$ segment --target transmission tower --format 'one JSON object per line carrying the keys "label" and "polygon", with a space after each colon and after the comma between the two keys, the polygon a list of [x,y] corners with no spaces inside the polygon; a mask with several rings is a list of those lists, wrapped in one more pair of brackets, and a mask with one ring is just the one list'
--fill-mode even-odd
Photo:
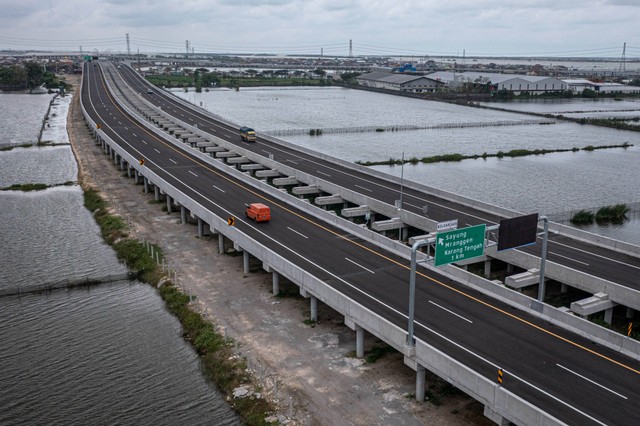
{"label": "transmission tower", "polygon": [[352,58],[353,56],[352,44],[352,40],[350,38],[349,45],[349,58]]}
{"label": "transmission tower", "polygon": [[189,46],[189,40],[186,40],[185,44],[186,46],[186,56],[188,59],[190,47]]}
{"label": "transmission tower", "polygon": [[130,56],[130,40],[129,33],[126,33],[126,40],[127,52],[127,56]]}
{"label": "transmission tower", "polygon": [[623,50],[621,59],[619,67],[619,71],[621,72],[625,72],[626,70],[626,42],[624,42],[623,46]]}

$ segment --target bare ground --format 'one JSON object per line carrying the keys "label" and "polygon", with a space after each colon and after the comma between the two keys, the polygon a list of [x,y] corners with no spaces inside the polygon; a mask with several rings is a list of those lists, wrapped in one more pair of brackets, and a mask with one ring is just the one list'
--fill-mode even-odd
{"label": "bare ground", "polygon": [[[371,363],[355,358],[355,333],[344,326],[342,317],[330,308],[318,303],[318,324],[308,324],[310,302],[296,295],[297,287],[290,283],[280,282],[281,291],[288,296],[274,297],[271,293],[271,275],[264,272],[258,262],[252,262],[250,274],[243,274],[242,258],[218,253],[216,236],[197,238],[197,228],[191,224],[180,224],[179,215],[171,215],[162,210],[162,205],[153,202],[153,194],[144,194],[143,189],[115,167],[88,133],[76,96],[70,107],[67,127],[71,144],[79,166],[79,180],[82,185],[98,188],[117,214],[126,220],[136,238],[153,242],[160,246],[171,269],[176,271],[178,282],[186,292],[196,297],[197,308],[214,322],[224,333],[238,342],[237,349],[240,355],[246,357],[253,372],[254,382],[268,398],[277,399],[281,421],[291,424],[311,425],[462,425],[493,424],[482,415],[482,405],[459,392],[452,391],[433,375],[427,372],[427,402],[415,402],[415,372],[403,364],[402,354],[392,352]],[[385,345],[365,333],[365,355],[371,348]]]}

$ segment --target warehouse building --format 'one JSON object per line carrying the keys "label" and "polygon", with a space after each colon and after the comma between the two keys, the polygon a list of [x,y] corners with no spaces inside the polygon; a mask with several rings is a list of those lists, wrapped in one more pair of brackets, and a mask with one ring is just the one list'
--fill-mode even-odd
{"label": "warehouse building", "polygon": [[510,91],[517,95],[524,92],[528,92],[532,94],[538,94],[557,91],[564,91],[568,90],[568,85],[563,81],[553,77],[535,76],[493,73],[467,72],[458,73],[441,71],[426,75],[430,78],[439,81],[443,83],[453,90],[467,83],[490,85],[492,91],[498,91],[505,90]]}
{"label": "warehouse building", "polygon": [[422,75],[415,75],[399,74],[387,72],[371,72],[357,77],[358,84],[364,86],[392,90],[417,93],[434,92],[438,88],[444,86],[444,83]]}

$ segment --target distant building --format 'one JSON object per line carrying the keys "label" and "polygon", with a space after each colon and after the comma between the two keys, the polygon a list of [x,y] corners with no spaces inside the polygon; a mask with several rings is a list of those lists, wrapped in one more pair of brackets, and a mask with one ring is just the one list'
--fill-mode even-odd
{"label": "distant building", "polygon": [[423,93],[433,92],[438,88],[444,86],[444,83],[435,80],[422,75],[415,75],[399,74],[387,72],[372,72],[358,76],[356,79],[359,84],[363,86],[394,90],[405,92]]}
{"label": "distant building", "polygon": [[579,94],[583,92],[586,89],[592,90],[596,92],[607,93],[640,93],[640,87],[627,85],[618,83],[600,82],[595,82],[585,79],[567,79],[563,80],[568,86],[568,90],[574,93]]}
{"label": "distant building", "polygon": [[440,71],[426,75],[427,77],[442,82],[452,89],[456,89],[462,85],[468,83],[487,85],[491,86],[492,91],[496,91],[505,90],[510,91],[517,95],[524,92],[535,94],[557,91],[566,91],[568,86],[565,82],[553,77],[535,76],[511,74],[471,72],[465,72],[457,73],[446,71]]}

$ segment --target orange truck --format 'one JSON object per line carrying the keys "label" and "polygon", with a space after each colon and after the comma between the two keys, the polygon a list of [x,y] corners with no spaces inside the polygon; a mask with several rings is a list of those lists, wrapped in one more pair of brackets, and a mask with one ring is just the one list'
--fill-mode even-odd
{"label": "orange truck", "polygon": [[255,222],[266,222],[270,220],[271,216],[270,212],[270,208],[266,205],[262,203],[253,203],[249,204],[246,204],[246,209],[245,213],[247,217],[251,219]]}

